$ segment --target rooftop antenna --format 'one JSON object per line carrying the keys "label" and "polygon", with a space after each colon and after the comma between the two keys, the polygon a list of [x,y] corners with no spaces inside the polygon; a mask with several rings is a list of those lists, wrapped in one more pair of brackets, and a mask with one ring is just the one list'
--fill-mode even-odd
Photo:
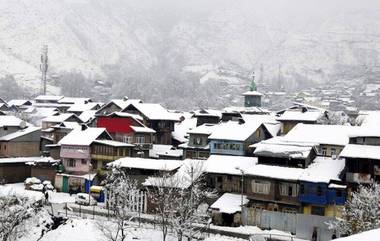
{"label": "rooftop antenna", "polygon": [[41,74],[41,93],[42,95],[46,95],[47,78],[48,64],[48,45],[43,45],[41,55],[41,62],[40,66]]}

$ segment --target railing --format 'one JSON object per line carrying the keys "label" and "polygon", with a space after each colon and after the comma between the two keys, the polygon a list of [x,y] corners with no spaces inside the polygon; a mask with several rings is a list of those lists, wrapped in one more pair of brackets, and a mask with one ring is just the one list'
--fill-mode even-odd
{"label": "railing", "polygon": [[358,173],[353,173],[347,172],[346,175],[346,180],[347,182],[362,183],[371,183],[371,176],[370,174]]}

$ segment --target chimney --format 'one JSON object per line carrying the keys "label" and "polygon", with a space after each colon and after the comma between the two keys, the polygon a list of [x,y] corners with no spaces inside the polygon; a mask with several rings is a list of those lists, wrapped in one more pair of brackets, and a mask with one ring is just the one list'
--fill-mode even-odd
{"label": "chimney", "polygon": [[124,96],[122,99],[124,100],[122,101],[127,101],[129,99],[128,96]]}

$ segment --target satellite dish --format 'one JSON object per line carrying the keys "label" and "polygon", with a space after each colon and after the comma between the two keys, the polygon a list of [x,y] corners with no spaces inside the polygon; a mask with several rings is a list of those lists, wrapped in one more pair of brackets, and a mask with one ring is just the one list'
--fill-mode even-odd
{"label": "satellite dish", "polygon": [[25,121],[21,121],[20,126],[22,129],[26,128],[27,126]]}

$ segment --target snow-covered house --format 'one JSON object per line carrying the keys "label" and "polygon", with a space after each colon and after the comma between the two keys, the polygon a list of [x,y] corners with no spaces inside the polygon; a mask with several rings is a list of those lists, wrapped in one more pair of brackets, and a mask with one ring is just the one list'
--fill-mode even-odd
{"label": "snow-covered house", "polygon": [[131,103],[121,111],[124,112],[133,114],[137,114],[143,118],[143,124],[148,127],[156,131],[156,137],[155,144],[161,144],[172,145],[172,135],[171,135],[174,130],[174,124],[180,121],[181,114],[170,112],[159,104],[147,103]]}
{"label": "snow-covered house", "polygon": [[196,125],[199,126],[205,124],[218,124],[222,117],[222,115],[221,111],[217,110],[209,109],[202,109],[200,110],[194,111],[194,113],[193,118],[194,116],[197,120],[197,122]]}
{"label": "snow-covered house", "polygon": [[299,123],[291,130],[284,136],[284,139],[295,142],[312,143],[318,143],[319,147],[316,153],[321,156],[337,157],[343,149],[349,142],[349,134],[359,127],[352,126],[334,125],[329,125],[307,124]]}
{"label": "snow-covered house", "polygon": [[57,113],[55,114],[47,117],[43,119],[42,120],[42,129],[44,130],[48,129],[53,126],[59,124],[63,122],[73,122],[82,123],[82,120],[76,115],[72,113],[65,113],[59,114],[61,113]]}
{"label": "snow-covered house", "polygon": [[71,106],[66,110],[68,111],[66,112],[75,114],[78,116],[79,116],[85,111],[94,110],[92,111],[96,111],[101,108],[102,103],[93,102],[90,102],[86,103],[76,103]]}
{"label": "snow-covered house", "polygon": [[119,112],[126,108],[126,107],[132,103],[142,103],[142,101],[138,99],[128,99],[128,97],[124,97],[123,99],[113,99],[108,102],[101,107],[101,108],[97,110],[96,115],[99,116],[108,115],[115,112]]}
{"label": "snow-covered house", "polygon": [[12,133],[25,128],[26,126],[27,128],[28,123],[14,116],[8,115],[0,115],[0,136],[4,136]]}
{"label": "snow-covered house", "polygon": [[42,157],[19,157],[17,158],[0,158],[0,183],[12,183],[23,182],[26,178],[31,176],[31,167],[25,163],[27,163],[41,158]]}
{"label": "snow-covered house", "polygon": [[11,107],[15,107],[19,110],[24,110],[31,107],[33,103],[32,102],[28,100],[18,99],[15,99],[8,101],[8,106]]}
{"label": "snow-covered house", "polygon": [[285,137],[276,137],[266,140],[262,141],[258,143],[251,146],[255,148],[254,155],[258,157],[258,163],[263,164],[283,166],[292,167],[299,167],[304,168],[308,166],[317,155],[317,151],[318,143],[309,143],[301,142],[287,141]]}
{"label": "snow-covered house", "polygon": [[346,159],[346,168],[347,166],[346,181],[350,187],[355,189],[358,183],[367,184],[373,180],[378,181],[380,180],[380,132],[378,128],[372,127],[361,127],[354,132],[350,134],[349,144],[345,146],[340,155],[342,157]]}
{"label": "snow-covered house", "polygon": [[39,127],[29,126],[27,127],[6,135],[0,137],[0,157],[21,157],[40,156],[40,144],[41,128]]}
{"label": "snow-covered house", "polygon": [[149,150],[151,149],[155,139],[155,135],[156,131],[150,128],[143,124],[143,118],[139,115],[122,112],[114,112],[107,115],[98,116],[97,123],[97,127],[106,128],[107,132],[112,136],[114,140],[136,145],[135,146],[132,156],[140,156],[140,157],[149,155]]}
{"label": "snow-covered house", "polygon": [[232,155],[239,156],[252,155],[252,153],[249,146],[253,144],[269,138],[274,137],[272,135],[263,123],[264,121],[260,118],[256,119],[252,118],[246,121],[247,120],[231,121],[223,122],[213,128],[212,133],[208,138],[210,143],[210,154]]}
{"label": "snow-covered house", "polygon": [[49,181],[54,185],[55,179],[56,174],[59,169],[60,161],[59,159],[54,159],[50,157],[41,157],[41,158],[30,161],[26,163],[26,164],[30,166],[31,172],[30,177],[35,177],[42,181],[48,180]]}
{"label": "snow-covered house", "polygon": [[189,136],[188,140],[186,143],[179,145],[179,148],[183,149],[184,153],[183,154],[184,158],[195,159],[205,159],[209,157],[210,153],[210,149],[208,137],[211,135],[213,130],[218,125],[210,124],[205,124],[198,126],[186,132]]}
{"label": "snow-covered house", "polygon": [[316,124],[319,119],[324,115],[324,112],[318,110],[310,111],[305,111],[305,112],[297,110],[287,110],[279,117],[275,120],[282,122],[282,134],[286,134],[294,127],[299,123],[312,124]]}

